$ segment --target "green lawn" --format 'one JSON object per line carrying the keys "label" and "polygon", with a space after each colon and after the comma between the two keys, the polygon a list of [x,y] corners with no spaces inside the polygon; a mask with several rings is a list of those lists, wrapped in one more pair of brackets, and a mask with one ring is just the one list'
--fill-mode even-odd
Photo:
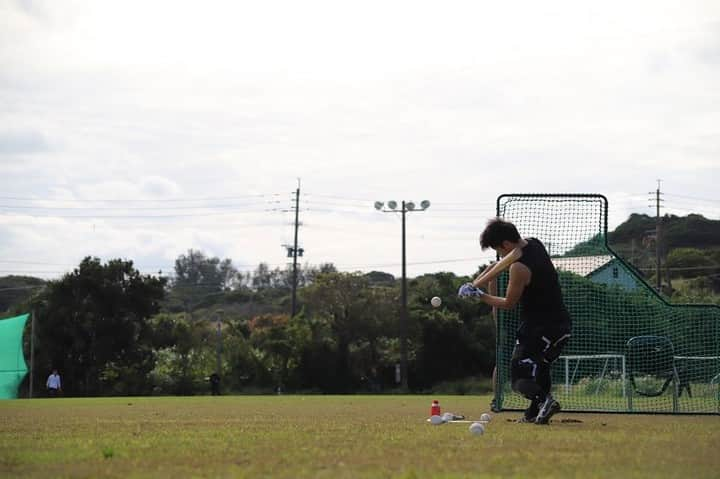
{"label": "green lawn", "polygon": [[683,416],[559,414],[548,427],[509,422],[517,413],[496,414],[482,437],[471,436],[465,424],[430,425],[425,421],[431,400],[438,398],[444,410],[477,417],[488,409],[489,396],[292,396],[288,395],[169,398],[126,398],[0,401],[0,477],[323,477],[336,479],[344,477],[590,477],[658,477],[707,478],[720,476],[720,416]]}

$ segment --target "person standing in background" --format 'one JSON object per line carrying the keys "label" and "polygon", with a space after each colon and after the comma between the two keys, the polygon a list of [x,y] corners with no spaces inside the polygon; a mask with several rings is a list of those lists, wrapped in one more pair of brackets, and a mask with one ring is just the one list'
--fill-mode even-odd
{"label": "person standing in background", "polygon": [[58,373],[57,369],[53,369],[51,374],[48,378],[46,382],[46,386],[48,393],[48,397],[56,397],[62,392],[60,375]]}

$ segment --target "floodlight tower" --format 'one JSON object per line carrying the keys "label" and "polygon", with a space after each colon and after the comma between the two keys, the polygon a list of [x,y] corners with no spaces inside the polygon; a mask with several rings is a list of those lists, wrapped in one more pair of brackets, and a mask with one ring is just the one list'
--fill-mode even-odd
{"label": "floodlight tower", "polygon": [[406,213],[424,211],[430,207],[430,203],[427,199],[420,202],[420,209],[416,209],[416,205],[411,201],[401,201],[401,207],[398,211],[398,203],[391,199],[387,204],[387,209],[382,201],[377,201],[373,204],[376,210],[387,213],[400,213],[402,218],[402,268],[401,291],[401,307],[400,326],[401,382],[403,390],[408,391],[408,369],[407,346],[408,326],[407,297],[406,258]]}

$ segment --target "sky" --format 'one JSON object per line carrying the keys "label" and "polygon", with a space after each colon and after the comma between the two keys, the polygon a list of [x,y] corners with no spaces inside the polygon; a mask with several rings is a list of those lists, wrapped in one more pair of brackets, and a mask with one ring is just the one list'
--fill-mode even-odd
{"label": "sky", "polygon": [[663,214],[699,214],[720,220],[720,2],[687,0],[514,2],[480,1],[227,1],[56,1],[0,0],[0,275],[18,274],[57,279],[87,256],[131,259],[142,272],[172,274],[174,259],[192,249],[232,261],[239,270],[252,270],[261,262],[284,269],[288,260],[284,245],[293,243],[293,196],[299,186],[301,263],[333,263],[342,271],[382,271],[401,274],[401,214],[375,211],[374,201],[431,201],[430,209],[406,214],[407,274],[413,276],[445,270],[468,276],[495,254],[480,249],[477,237],[494,211],[497,196],[506,193],[598,193],[608,197],[610,230],[634,213],[655,214],[652,195],[661,179]]}

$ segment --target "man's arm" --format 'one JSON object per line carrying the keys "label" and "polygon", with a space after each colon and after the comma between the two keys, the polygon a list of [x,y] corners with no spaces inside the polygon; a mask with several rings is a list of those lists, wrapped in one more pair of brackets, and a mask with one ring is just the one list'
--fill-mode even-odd
{"label": "man's arm", "polygon": [[494,308],[506,309],[510,309],[515,306],[520,299],[524,290],[525,286],[529,283],[531,274],[529,269],[523,263],[513,263],[510,269],[510,277],[506,297],[501,297],[497,296],[497,290],[494,294],[487,294],[480,296],[481,300]]}
{"label": "man's arm", "polygon": [[473,286],[482,288],[483,287],[487,287],[491,281],[522,257],[522,247],[517,247],[504,257],[484,270],[472,283]]}
{"label": "man's arm", "polygon": [[[497,296],[498,292],[498,290],[497,279],[494,279],[489,282],[487,286],[488,294],[491,296]],[[496,324],[497,320],[497,308],[493,306],[492,313],[493,319]]]}

